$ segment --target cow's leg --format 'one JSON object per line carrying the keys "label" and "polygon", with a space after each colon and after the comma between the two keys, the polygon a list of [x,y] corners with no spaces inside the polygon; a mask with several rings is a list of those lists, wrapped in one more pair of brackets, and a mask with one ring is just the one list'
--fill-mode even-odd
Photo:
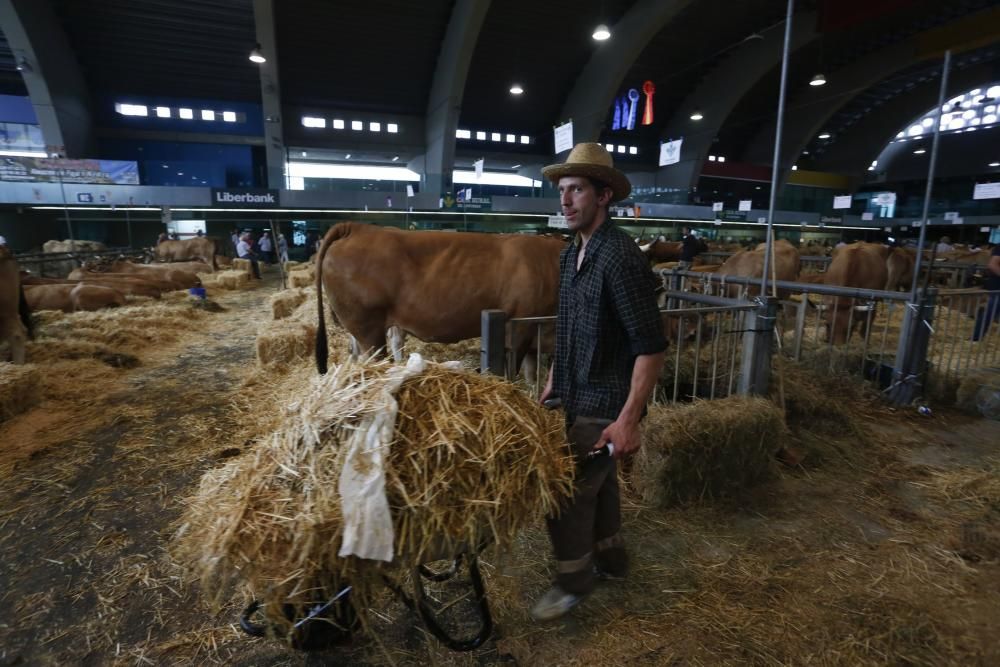
{"label": "cow's leg", "polygon": [[390,326],[387,332],[389,343],[394,361],[398,363],[403,361],[403,351],[406,334],[399,326]]}
{"label": "cow's leg", "polygon": [[23,324],[18,320],[13,318],[6,323],[6,331],[0,331],[0,340],[6,339],[9,344],[12,362],[19,365],[25,363],[25,350],[27,337],[27,333]]}

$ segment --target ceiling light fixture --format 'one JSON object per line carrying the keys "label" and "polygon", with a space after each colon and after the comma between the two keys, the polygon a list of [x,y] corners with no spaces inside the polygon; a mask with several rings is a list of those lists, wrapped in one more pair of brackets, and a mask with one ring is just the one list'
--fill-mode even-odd
{"label": "ceiling light fixture", "polygon": [[517,164],[510,167],[513,169],[517,169],[521,167],[523,165],[519,164]]}
{"label": "ceiling light fixture", "polygon": [[703,119],[703,115],[700,110],[696,109],[691,113],[690,118],[691,120],[696,121]]}
{"label": "ceiling light fixture", "polygon": [[519,84],[516,83],[511,85],[509,92],[513,95],[521,95],[524,91],[523,87]]}
{"label": "ceiling light fixture", "polygon": [[831,134],[829,132],[825,132],[818,135],[818,138],[823,140],[831,138]]}
{"label": "ceiling light fixture", "polygon": [[918,148],[913,151],[913,154],[918,155],[920,155],[926,153],[926,149],[922,148]]}
{"label": "ceiling light fixture", "polygon": [[824,75],[820,73],[815,74],[809,83],[810,86],[817,87],[824,85],[828,82],[827,81]]}
{"label": "ceiling light fixture", "polygon": [[261,47],[258,42],[251,51],[249,55],[249,60],[255,63],[260,64],[265,63],[266,59],[261,51]]}
{"label": "ceiling light fixture", "polygon": [[607,25],[602,23],[597,26],[594,30],[592,37],[595,41],[604,41],[610,38],[611,34],[609,29]]}
{"label": "ceiling light fixture", "polygon": [[351,158],[351,154],[346,154],[345,157],[345,159],[349,159]]}
{"label": "ceiling light fixture", "polygon": [[1000,162],[992,162],[987,166],[992,167],[1000,167]]}
{"label": "ceiling light fixture", "polygon": [[21,55],[17,60],[16,65],[16,70],[22,72],[32,72],[33,68],[25,56]]}
{"label": "ceiling light fixture", "polygon": [[392,158],[393,163],[394,162],[399,160],[399,156],[397,155]]}

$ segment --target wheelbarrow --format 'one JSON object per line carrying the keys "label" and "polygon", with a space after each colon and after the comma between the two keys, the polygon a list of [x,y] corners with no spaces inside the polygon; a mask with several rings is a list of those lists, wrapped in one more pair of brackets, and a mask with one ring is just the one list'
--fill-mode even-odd
{"label": "wheelbarrow", "polygon": [[[411,611],[416,612],[429,632],[451,650],[464,652],[476,649],[491,637],[494,625],[478,561],[483,546],[476,550],[467,550],[450,559],[435,559],[428,563],[450,560],[450,566],[443,570],[434,570],[425,562],[412,571],[412,596],[399,581],[383,574],[383,582]],[[347,643],[360,626],[360,621],[350,599],[352,586],[345,585],[328,599],[305,605],[284,604],[282,612],[291,624],[291,628],[271,627],[254,619],[263,606],[255,599],[240,614],[240,627],[251,636],[274,636],[286,638],[293,648],[306,651],[322,650]],[[444,626],[430,598],[426,593],[424,581],[443,582],[458,576],[464,562],[468,570],[468,582],[471,587],[476,610],[478,630],[471,636],[462,638],[453,636]]]}

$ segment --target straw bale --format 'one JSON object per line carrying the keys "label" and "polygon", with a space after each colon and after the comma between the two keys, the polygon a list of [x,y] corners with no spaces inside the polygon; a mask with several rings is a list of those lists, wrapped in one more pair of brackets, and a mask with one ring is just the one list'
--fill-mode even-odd
{"label": "straw bale", "polygon": [[256,352],[258,362],[262,365],[288,364],[297,360],[310,358],[314,355],[316,340],[316,325],[295,320],[284,319],[265,324],[258,332],[256,340]]}
{"label": "straw bale", "polygon": [[294,288],[276,293],[272,296],[270,301],[272,312],[272,316],[274,320],[280,320],[288,317],[306,300],[307,296],[306,292],[299,288]]}
{"label": "straw bale", "polygon": [[0,367],[0,421],[8,419],[25,411],[38,402],[41,397],[41,373],[38,367],[33,364],[16,365],[11,363],[1,362]]}
{"label": "straw bale", "polygon": [[1000,394],[1000,369],[986,369],[968,373],[961,378],[956,393],[955,406],[966,413],[987,416],[994,419],[1000,418],[996,396]]}
{"label": "straw bale", "polygon": [[345,582],[353,586],[352,603],[363,615],[383,588],[382,574],[406,573],[416,566],[491,540],[502,550],[509,549],[518,533],[555,509],[569,493],[573,472],[559,416],[541,408],[514,386],[499,379],[432,365],[423,374],[405,381],[397,395],[399,415],[385,461],[387,494],[393,519],[395,560],[387,563],[337,555],[343,535],[338,485],[346,436],[364,415],[378,408],[383,374],[392,364],[367,362],[335,365],[326,376],[311,376],[296,402],[287,406],[282,427],[240,457],[204,475],[181,520],[173,555],[200,577],[203,589],[216,602],[233,584],[245,583],[264,604],[265,614],[273,624],[287,624],[280,610],[283,603],[300,605],[317,596],[315,587],[334,592]]}
{"label": "straw bale", "polygon": [[304,266],[302,262],[294,261],[290,260],[283,263],[283,267],[285,272],[287,273],[293,270],[297,267],[301,267]]}
{"label": "straw bale", "polygon": [[290,271],[288,275],[288,279],[290,287],[306,287],[314,285],[315,281],[315,273],[312,264],[305,267]]}
{"label": "straw bale", "polygon": [[665,507],[680,503],[737,496],[746,489],[765,478],[771,469],[774,453],[782,447],[787,434],[781,410],[767,399],[753,397],[733,396],[710,401],[698,401],[685,405],[653,406],[643,423],[643,443],[632,471],[632,481],[644,501]]}
{"label": "straw bale", "polygon": [[232,260],[232,271],[241,271],[247,274],[248,276],[251,275],[252,270],[252,266],[251,261],[247,259],[242,259],[236,258]]}
{"label": "straw bale", "polygon": [[238,270],[221,271],[217,277],[217,286],[223,289],[231,290],[235,290],[248,285],[250,281],[250,275],[244,271]]}

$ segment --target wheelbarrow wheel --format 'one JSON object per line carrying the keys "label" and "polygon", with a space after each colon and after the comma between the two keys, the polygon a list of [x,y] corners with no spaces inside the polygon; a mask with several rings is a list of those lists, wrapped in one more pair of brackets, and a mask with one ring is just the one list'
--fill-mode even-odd
{"label": "wheelbarrow wheel", "polygon": [[[478,556],[474,554],[467,556],[466,560],[469,571],[469,579],[474,592],[480,629],[474,636],[466,639],[456,639],[443,628],[435,610],[431,608],[425,594],[420,568],[415,572],[413,577],[416,609],[428,630],[446,646],[455,651],[471,651],[481,646],[493,633],[493,621],[483,580],[478,565]],[[461,558],[457,558],[453,566],[456,573]],[[412,608],[414,603],[408,602],[404,595],[404,601]],[[446,578],[453,576],[454,572]]]}

